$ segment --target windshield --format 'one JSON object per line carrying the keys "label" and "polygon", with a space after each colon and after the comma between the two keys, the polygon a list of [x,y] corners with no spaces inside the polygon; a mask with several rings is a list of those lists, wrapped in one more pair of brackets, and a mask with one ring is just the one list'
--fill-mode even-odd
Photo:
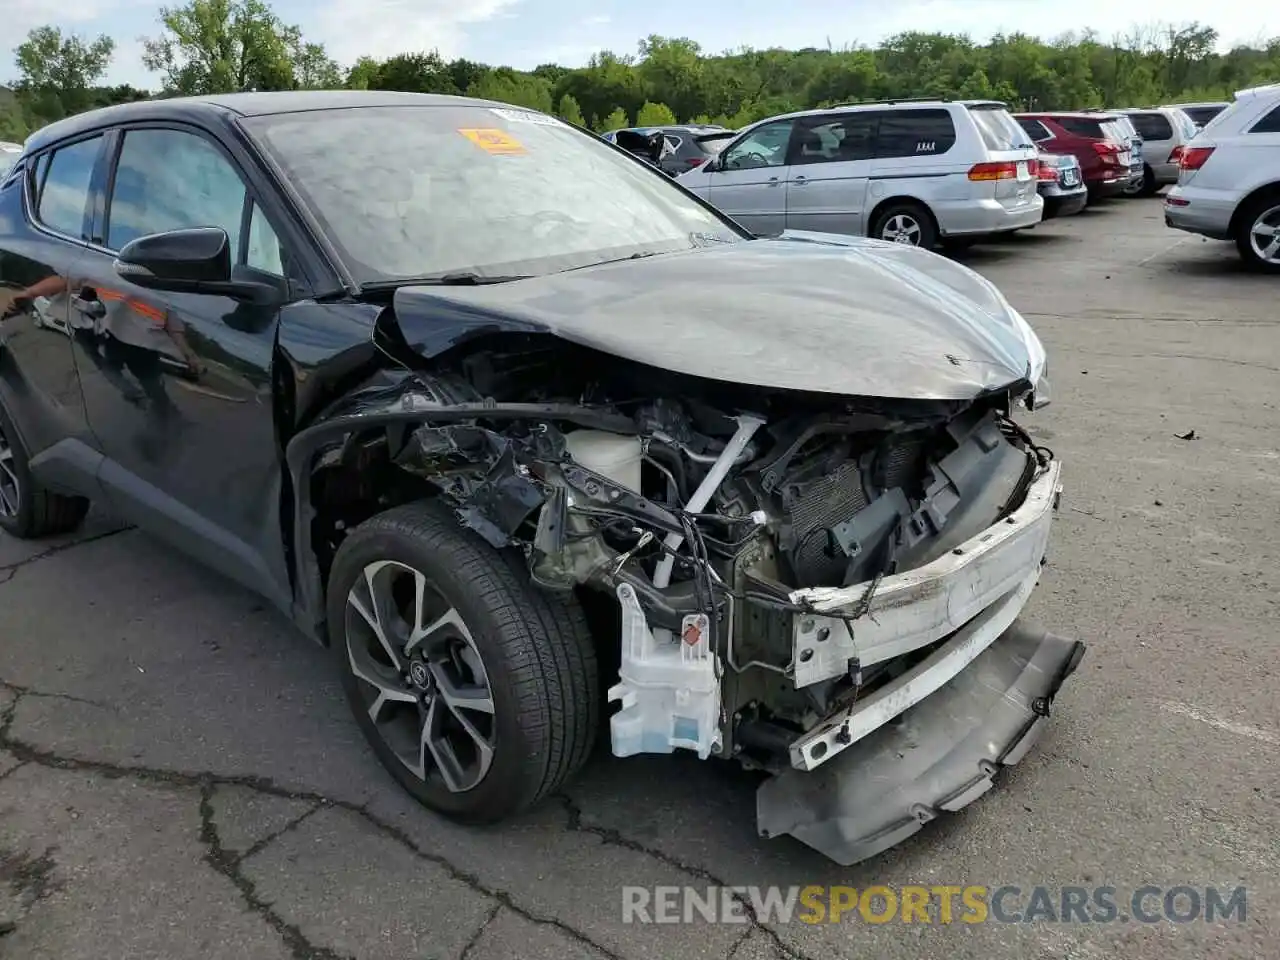
{"label": "windshield", "polygon": [[987,149],[994,150],[1007,150],[1027,148],[1034,146],[1029,135],[1007,110],[1001,107],[985,106],[976,106],[969,109]]}
{"label": "windshield", "polygon": [[352,108],[256,117],[241,122],[279,164],[360,283],[387,283],[465,273],[481,277],[542,275],[635,256],[687,250],[710,243],[741,241],[746,236],[675,186],[666,175],[551,117],[526,111],[467,104]]}

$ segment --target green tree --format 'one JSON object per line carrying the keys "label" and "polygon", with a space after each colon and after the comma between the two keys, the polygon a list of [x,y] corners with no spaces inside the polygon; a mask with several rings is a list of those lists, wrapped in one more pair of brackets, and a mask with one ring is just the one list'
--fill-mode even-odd
{"label": "green tree", "polygon": [[640,61],[637,70],[652,100],[670,105],[673,115],[687,119],[702,109],[706,99],[706,69],[699,45],[688,38],[668,38],[652,35],[639,43]]}
{"label": "green tree", "polygon": [[604,118],[613,109],[620,108],[628,115],[633,115],[646,99],[643,83],[632,61],[606,51],[593,56],[586,67],[572,72],[564,77],[555,89],[559,95],[572,94],[585,114]]}
{"label": "green tree", "polygon": [[672,125],[677,122],[674,112],[664,103],[645,102],[637,113],[636,122],[637,126],[651,127]]}
{"label": "green tree", "polygon": [[420,53],[399,54],[380,63],[364,58],[353,69],[353,74],[357,68],[368,73],[366,87],[370,89],[428,93],[458,94],[460,90],[455,84],[447,66],[436,51]]}
{"label": "green tree", "polygon": [[544,79],[527,74],[522,74],[509,68],[501,67],[487,73],[471,84],[467,91],[468,96],[521,106],[549,113],[553,110],[551,85]]}
{"label": "green tree", "polygon": [[580,106],[575,98],[571,94],[566,94],[560,99],[556,115],[567,122],[581,126],[585,126],[585,122]]}
{"label": "green tree", "polygon": [[21,79],[20,87],[31,99],[43,101],[60,116],[86,109],[91,101],[90,89],[109,66],[115,47],[114,41],[105,35],[88,42],[75,35],[65,34],[57,27],[45,26],[32,30],[25,41],[14,50]]}
{"label": "green tree", "polygon": [[191,0],[186,6],[161,8],[160,16],[163,32],[159,37],[144,40],[143,62],[149,69],[163,74],[165,88],[179,94],[203,94],[225,92],[292,89],[340,83],[339,68],[328,59],[320,45],[304,43],[299,27],[284,24],[263,0]]}
{"label": "green tree", "polygon": [[613,109],[609,114],[604,116],[603,120],[599,121],[596,127],[597,132],[607,132],[628,127],[630,124],[627,114],[621,107]]}

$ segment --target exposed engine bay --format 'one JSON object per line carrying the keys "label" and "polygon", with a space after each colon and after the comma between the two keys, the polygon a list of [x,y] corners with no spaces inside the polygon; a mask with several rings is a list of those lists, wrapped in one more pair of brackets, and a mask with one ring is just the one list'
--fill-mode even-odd
{"label": "exposed engine bay", "polygon": [[[871,622],[878,590],[887,577],[924,567],[1015,511],[1052,460],[1009,416],[1018,398],[1008,391],[969,402],[886,401],[739,388],[658,371],[527,337],[510,350],[470,350],[451,369],[417,372],[395,386],[358,398],[362,409],[413,413],[422,422],[399,427],[390,454],[397,467],[430,483],[455,509],[459,520],[496,547],[522,550],[534,582],[549,590],[594,589],[617,600],[621,679],[609,695],[622,705],[611,721],[617,755],[688,749],[775,771],[796,765],[792,745],[828,717],[869,696],[928,656],[950,629],[878,658],[858,645],[859,621]],[[833,612],[816,599],[825,591],[857,588],[856,602]]]}

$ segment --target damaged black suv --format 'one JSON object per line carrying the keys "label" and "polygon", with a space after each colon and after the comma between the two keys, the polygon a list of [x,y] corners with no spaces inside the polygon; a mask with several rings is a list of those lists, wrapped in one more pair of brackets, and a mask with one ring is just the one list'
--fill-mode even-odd
{"label": "damaged black suv", "polygon": [[607,705],[612,752],[731,757],[766,774],[757,802],[762,835],[790,834],[846,864],[875,853],[985,792],[998,768],[1025,754],[1084,647],[1027,625],[1019,616],[1038,579],[1059,494],[1059,463],[1014,420],[1048,400],[1044,350],[1032,330],[988,281],[922,249],[820,233],[755,238],[662,174],[602,140],[539,113],[465,98],[333,92],[233,95],[127,104],[66,119],[33,135],[0,190],[0,528],[24,538],[74,529],[93,500],[261,594],[332,652],[359,724],[383,763],[426,806],[466,821],[497,821],[545,797],[586,761]]}

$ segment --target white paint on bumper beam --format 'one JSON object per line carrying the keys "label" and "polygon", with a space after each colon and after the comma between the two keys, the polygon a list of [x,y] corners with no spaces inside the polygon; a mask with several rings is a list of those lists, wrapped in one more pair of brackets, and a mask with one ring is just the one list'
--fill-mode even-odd
{"label": "white paint on bumper beam", "polygon": [[1017,604],[1009,620],[1018,614],[1027,596],[1017,588],[1029,581],[1033,587],[1046,553],[1053,516],[1061,489],[1061,464],[1053,460],[1031,486],[1022,505],[1008,517],[925,566],[883,578],[874,593],[866,614],[853,622],[825,613],[853,614],[865,598],[869,583],[840,588],[808,588],[792,592],[791,601],[808,606],[815,613],[793,617],[793,649],[796,687],[802,687],[845,674],[855,656],[863,667],[903,655],[949,636],[1004,597]]}

